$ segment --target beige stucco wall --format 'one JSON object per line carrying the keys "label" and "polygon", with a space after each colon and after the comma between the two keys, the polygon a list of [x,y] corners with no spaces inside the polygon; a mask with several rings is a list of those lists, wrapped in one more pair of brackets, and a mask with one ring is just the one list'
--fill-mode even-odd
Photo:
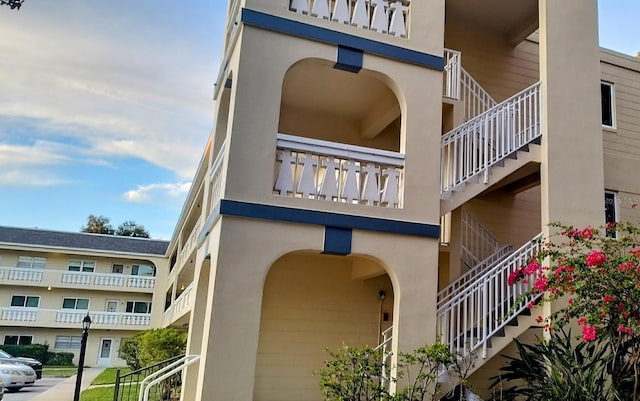
{"label": "beige stucco wall", "polygon": [[425,171],[437,171],[439,167],[439,136],[441,129],[441,93],[430,89],[435,87],[440,88],[442,76],[440,72],[368,54],[364,54],[364,68],[385,77],[386,82],[397,96],[402,112],[402,125],[399,151],[405,154],[405,178],[404,209],[368,207],[354,207],[350,205],[307,199],[296,199],[273,194],[276,136],[279,126],[281,95],[285,75],[291,66],[304,59],[315,58],[336,62],[336,46],[293,38],[289,36],[245,26],[242,30],[242,55],[236,54],[231,58],[229,69],[242,78],[234,81],[231,98],[231,114],[234,122],[228,126],[227,138],[233,130],[229,153],[224,198],[315,210],[319,210],[439,224],[438,203],[439,176],[435,174],[424,174]]}
{"label": "beige stucco wall", "polygon": [[[387,295],[381,308],[391,316],[393,308],[393,293],[389,279],[386,275],[364,280],[352,279],[352,258],[299,253],[287,256],[277,261],[271,269],[264,287],[254,395],[254,400],[268,401],[299,400],[322,400],[319,388],[319,377],[313,375],[313,371],[322,368],[329,357],[324,348],[336,351],[344,344],[354,346],[369,345],[375,347],[378,343],[378,330],[380,307],[379,291],[384,290]],[[392,321],[382,322],[382,330],[388,328]]]}

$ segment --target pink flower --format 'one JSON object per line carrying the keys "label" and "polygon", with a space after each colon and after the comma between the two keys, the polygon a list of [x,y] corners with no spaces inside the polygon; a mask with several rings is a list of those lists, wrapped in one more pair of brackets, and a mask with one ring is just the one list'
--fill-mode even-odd
{"label": "pink flower", "polygon": [[534,284],[534,288],[535,288],[540,291],[545,291],[548,287],[549,280],[545,277],[538,277],[537,279],[536,277]]}
{"label": "pink flower", "polygon": [[602,264],[607,260],[606,256],[602,251],[598,250],[599,251],[594,251],[589,254],[586,258],[586,261],[587,265],[593,267],[593,266],[597,266]]}
{"label": "pink flower", "polygon": [[572,299],[571,297],[568,301],[568,303],[571,307],[573,305],[574,301],[573,297]]}
{"label": "pink flower", "polygon": [[517,270],[512,272],[511,272],[508,277],[508,283],[509,285],[513,285],[519,281],[521,274],[522,271],[521,270]]}
{"label": "pink flower", "polygon": [[539,270],[540,270],[541,266],[539,262],[534,260],[535,261],[530,262],[524,269],[524,273],[527,275],[531,275],[535,273]]}
{"label": "pink flower", "polygon": [[580,236],[585,239],[592,239],[594,235],[594,230],[592,227],[588,227],[579,232],[579,236]]}
{"label": "pink flower", "polygon": [[640,248],[636,249],[634,249],[630,251],[629,250],[629,255],[630,254],[635,257],[639,257],[640,255]]}
{"label": "pink flower", "polygon": [[587,325],[585,325],[582,329],[583,338],[584,342],[589,342],[595,340],[596,336],[597,329],[593,326]]}
{"label": "pink flower", "polygon": [[632,262],[624,262],[626,263],[621,263],[618,267],[619,272],[624,272],[629,270],[635,267],[634,263]]}
{"label": "pink flower", "polygon": [[542,323],[543,321],[543,320],[542,316],[538,316],[536,319],[537,324],[538,323]]}
{"label": "pink flower", "polygon": [[617,329],[618,332],[626,334],[631,335],[633,334],[633,330],[631,328],[627,327],[623,326],[625,325],[619,325]]}
{"label": "pink flower", "polygon": [[603,299],[603,302],[608,303],[616,300],[615,299],[613,296],[606,294]]}
{"label": "pink flower", "polygon": [[581,317],[577,320],[577,323],[580,325],[585,325],[587,324],[587,320],[586,317],[583,316]]}

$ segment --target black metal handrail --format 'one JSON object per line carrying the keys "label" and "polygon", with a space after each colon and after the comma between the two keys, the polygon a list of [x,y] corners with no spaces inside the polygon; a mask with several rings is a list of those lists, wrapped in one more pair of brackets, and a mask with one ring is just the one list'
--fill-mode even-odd
{"label": "black metal handrail", "polygon": [[[113,401],[138,401],[140,389],[139,384],[145,378],[151,374],[184,357],[184,355],[179,355],[152,365],[145,367],[123,374],[120,373],[120,369],[117,370],[114,392]],[[156,386],[155,391],[150,399],[162,401],[171,399],[168,389],[181,385],[181,373],[180,372],[166,380],[167,386]]]}

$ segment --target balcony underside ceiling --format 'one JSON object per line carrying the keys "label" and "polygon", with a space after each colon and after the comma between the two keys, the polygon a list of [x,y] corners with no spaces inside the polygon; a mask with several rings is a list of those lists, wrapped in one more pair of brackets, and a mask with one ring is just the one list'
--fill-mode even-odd
{"label": "balcony underside ceiling", "polygon": [[446,9],[447,23],[451,22],[480,27],[496,33],[504,37],[507,42],[516,45],[533,33],[538,29],[538,0],[464,0],[446,0]]}

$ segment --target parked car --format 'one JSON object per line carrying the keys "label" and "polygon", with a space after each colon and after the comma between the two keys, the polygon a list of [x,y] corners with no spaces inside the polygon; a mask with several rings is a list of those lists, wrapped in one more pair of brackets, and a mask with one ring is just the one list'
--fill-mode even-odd
{"label": "parked car", "polygon": [[2,379],[0,377],[0,401],[3,399],[4,391],[4,383]]}
{"label": "parked car", "polygon": [[22,357],[15,357],[3,350],[0,350],[0,364],[4,364],[6,363],[13,364],[17,363],[30,366],[36,373],[37,379],[42,379],[42,370],[43,366],[41,362],[37,360],[32,358]]}
{"label": "parked car", "polygon": [[31,367],[18,363],[2,363],[0,366],[0,378],[4,385],[4,389],[9,392],[19,391],[22,387],[32,386],[36,380],[36,373]]}

